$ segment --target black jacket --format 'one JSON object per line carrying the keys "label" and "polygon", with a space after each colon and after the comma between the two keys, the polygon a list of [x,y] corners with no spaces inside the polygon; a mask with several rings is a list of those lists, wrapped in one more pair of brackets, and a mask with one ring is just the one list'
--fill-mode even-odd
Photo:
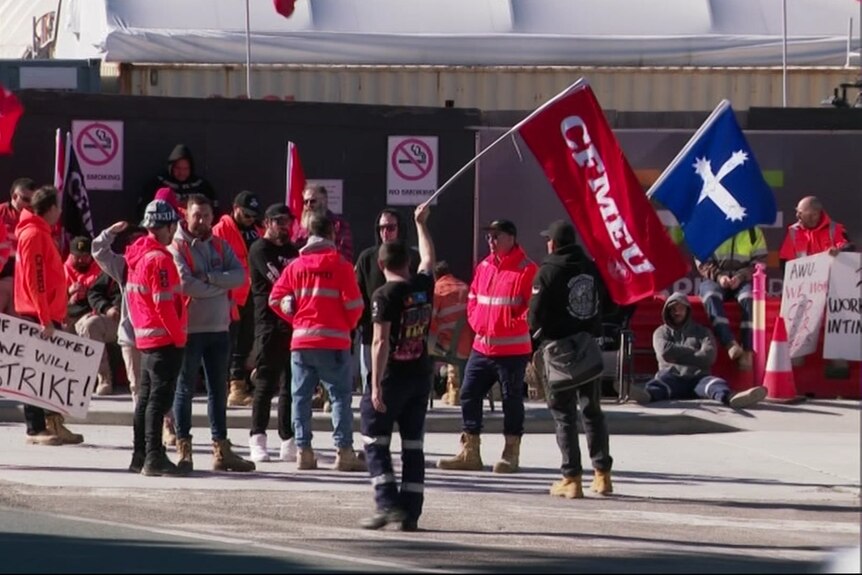
{"label": "black jacket", "polygon": [[122,306],[122,295],[119,284],[109,275],[103,271],[89,288],[87,296],[89,304],[93,311],[99,314],[105,314],[112,307],[116,307],[119,311]]}
{"label": "black jacket", "polygon": [[[406,241],[406,223],[399,213],[391,208],[381,211],[374,220],[374,231],[375,245],[362,251],[358,257],[354,268],[358,284],[363,297],[364,307],[359,324],[363,344],[370,345],[372,341],[371,298],[375,290],[383,285],[386,281],[383,273],[380,269],[378,263],[378,252],[381,242],[377,227],[379,221],[384,212],[390,214],[398,220],[398,238]],[[411,250],[410,273],[415,274],[418,268],[420,258],[417,250]]]}
{"label": "black jacket", "polygon": [[[207,180],[197,175],[193,156],[191,151],[185,144],[177,144],[168,157],[167,168],[165,173],[158,176],[147,185],[139,198],[138,207],[139,216],[142,216],[145,207],[154,197],[157,190],[163,187],[168,187],[172,189],[180,202],[184,204],[184,198],[190,194],[201,194],[212,200],[214,214],[218,214],[218,201],[214,190]],[[186,181],[180,182],[174,179],[172,175],[172,166],[179,159],[188,159],[192,173]]]}
{"label": "black jacket", "polygon": [[580,332],[587,332],[596,337],[601,336],[603,307],[609,302],[608,293],[595,265],[577,244],[559,248],[544,259],[534,280],[528,315],[528,324],[533,337],[541,329],[539,339],[559,339]]}

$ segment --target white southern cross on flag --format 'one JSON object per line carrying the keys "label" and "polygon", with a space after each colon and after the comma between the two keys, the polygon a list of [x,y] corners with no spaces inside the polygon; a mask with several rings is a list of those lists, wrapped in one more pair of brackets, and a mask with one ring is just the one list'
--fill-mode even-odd
{"label": "white southern cross on flag", "polygon": [[747,161],[748,154],[740,150],[733,153],[715,174],[712,171],[710,159],[698,157],[693,165],[696,174],[700,176],[703,181],[703,186],[697,203],[699,204],[708,198],[723,212],[728,220],[735,221],[740,221],[746,217],[746,209],[740,205],[734,197],[721,183],[724,177]]}

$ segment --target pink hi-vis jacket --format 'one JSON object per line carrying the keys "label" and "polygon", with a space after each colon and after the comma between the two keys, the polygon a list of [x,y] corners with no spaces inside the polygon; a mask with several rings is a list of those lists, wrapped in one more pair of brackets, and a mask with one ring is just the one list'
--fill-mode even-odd
{"label": "pink hi-vis jacket", "polygon": [[187,339],[187,318],[180,279],[173,257],[167,249],[152,236],[148,235],[137,240],[127,248],[125,256],[128,267],[128,277],[126,289],[130,319],[133,326],[138,349],[145,350],[168,346],[184,347]]}
{"label": "pink hi-vis jacket", "polygon": [[[300,257],[290,262],[274,285],[270,295],[269,303],[273,311],[293,326],[291,349],[326,349],[345,350],[351,347],[351,332],[356,326],[361,316],[364,305],[352,265],[338,253],[333,242],[312,237],[309,244],[300,251]],[[282,302],[286,299],[286,310],[282,308]]]}
{"label": "pink hi-vis jacket", "polygon": [[498,262],[492,253],[476,267],[468,298],[467,310],[469,323],[476,334],[473,344],[473,350],[488,356],[504,356],[527,355],[532,353],[531,339],[527,322],[528,305],[532,289],[532,283],[538,269],[537,265],[529,259],[520,246],[516,246]]}

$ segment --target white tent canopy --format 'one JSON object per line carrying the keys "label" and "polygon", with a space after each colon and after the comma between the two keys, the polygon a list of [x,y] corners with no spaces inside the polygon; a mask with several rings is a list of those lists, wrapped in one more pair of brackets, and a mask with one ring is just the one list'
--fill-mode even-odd
{"label": "white tent canopy", "polygon": [[[775,66],[781,64],[781,0],[446,0],[297,0],[295,14],[287,20],[276,13],[270,0],[251,0],[252,59],[255,63],[421,65],[492,65]],[[100,58],[114,62],[151,63],[236,63],[245,62],[245,0],[61,0],[55,58]],[[858,49],[859,3],[853,0],[788,0],[788,63],[792,65],[843,65],[846,61],[848,21],[854,18],[854,49]]]}

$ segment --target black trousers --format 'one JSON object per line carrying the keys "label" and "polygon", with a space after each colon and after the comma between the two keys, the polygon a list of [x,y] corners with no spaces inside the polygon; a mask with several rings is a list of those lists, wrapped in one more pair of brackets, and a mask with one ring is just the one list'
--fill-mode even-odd
{"label": "black trousers", "polygon": [[564,477],[576,477],[582,474],[582,467],[577,424],[579,406],[583,417],[583,424],[593,468],[602,471],[610,471],[613,461],[609,453],[609,436],[604,414],[601,408],[601,382],[597,381],[589,384],[552,395],[547,394],[547,402],[555,423],[556,438],[562,457],[561,471]]}
{"label": "black trousers", "polygon": [[[46,411],[39,407],[27,404],[24,404],[24,412],[26,427],[26,431],[27,435],[36,435],[46,430]],[[20,318],[37,324],[41,323],[37,317],[33,316],[22,315]],[[62,325],[58,322],[53,322],[55,329],[62,330]]]}
{"label": "black trousers", "polygon": [[254,348],[256,352],[255,365],[255,375],[252,381],[254,387],[250,435],[262,434],[266,432],[270,419],[272,398],[279,389],[277,421],[279,437],[284,441],[294,437],[292,425],[291,410],[292,399],[291,392],[291,356],[289,347],[291,336],[289,332],[281,331],[278,326],[260,321],[255,327]]}
{"label": "black trousers", "polygon": [[[381,382],[383,401],[387,408],[384,414],[374,409],[371,399],[371,388],[367,389],[360,403],[361,421],[361,431],[365,445],[368,468],[374,488],[376,505],[379,510],[387,510],[398,507],[404,510],[410,520],[419,520],[424,502],[425,459],[424,454],[424,431],[431,381],[431,375],[418,377],[385,379]],[[397,422],[401,438],[402,476],[400,486],[394,475],[390,446],[392,433]]]}
{"label": "black trousers", "polygon": [[171,345],[153,349],[141,350],[141,372],[138,390],[138,397],[134,417],[134,452],[143,454],[158,453],[164,449],[162,442],[162,429],[164,416],[173,403],[177,379],[182,363],[183,349]]}
{"label": "black trousers", "polygon": [[239,308],[239,320],[230,323],[229,331],[231,346],[231,355],[229,369],[229,379],[245,381],[247,374],[246,363],[251,352],[253,340],[255,336],[254,305],[250,295],[245,305]]}

